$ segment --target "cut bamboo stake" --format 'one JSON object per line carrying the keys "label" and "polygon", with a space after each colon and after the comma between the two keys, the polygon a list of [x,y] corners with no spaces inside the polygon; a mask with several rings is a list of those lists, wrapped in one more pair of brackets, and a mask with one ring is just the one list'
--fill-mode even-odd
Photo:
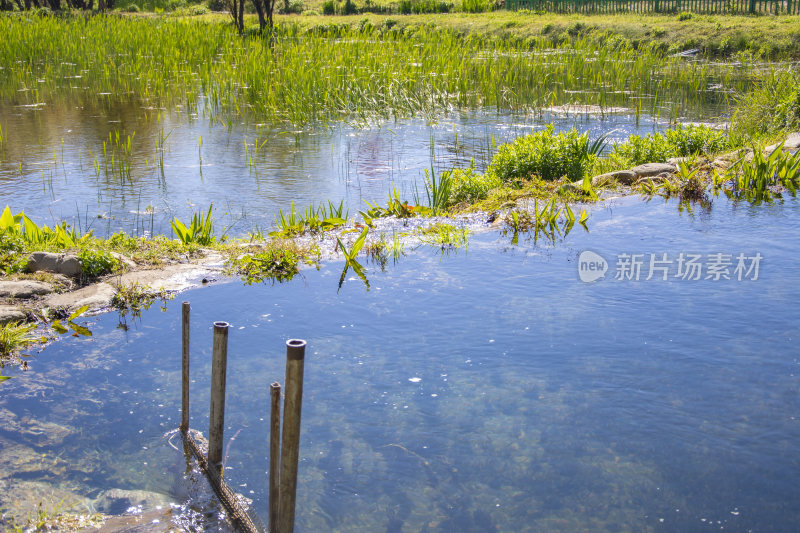
{"label": "cut bamboo stake", "polygon": [[189,427],[189,363],[190,319],[190,302],[183,302],[182,305],[182,418],[180,428],[181,432],[186,433]]}
{"label": "cut bamboo stake", "polygon": [[295,506],[299,451],[299,445],[301,410],[303,385],[304,358],[306,341],[297,339],[287,340],[287,352],[283,425],[281,444],[280,473],[280,491],[278,533],[293,533],[295,514]]}
{"label": "cut bamboo stake", "polygon": [[222,478],[222,446],[224,427],[225,393],[227,356],[228,322],[214,322],[211,388],[211,394],[209,420],[209,430],[208,461],[210,469],[215,469],[217,474]]}
{"label": "cut bamboo stake", "polygon": [[279,383],[275,382],[270,385],[270,444],[269,467],[269,504],[268,527],[270,533],[276,533],[278,529],[279,503],[279,494],[280,432],[281,428],[280,423],[280,403],[281,387]]}

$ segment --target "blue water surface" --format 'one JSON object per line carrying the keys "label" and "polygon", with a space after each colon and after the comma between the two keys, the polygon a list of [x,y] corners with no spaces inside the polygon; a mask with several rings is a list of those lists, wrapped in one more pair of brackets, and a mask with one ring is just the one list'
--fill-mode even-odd
{"label": "blue water surface", "polygon": [[[184,458],[163,435],[178,426],[180,400],[180,299],[192,302],[192,427],[207,433],[212,321],[230,321],[226,434],[226,479],[266,517],[268,385],[283,380],[285,340],[307,339],[297,511],[297,531],[706,531],[794,531],[800,522],[798,352],[800,275],[797,265],[800,204],[795,200],[755,207],[716,198],[711,209],[679,210],[676,201],[610,200],[593,211],[588,233],[579,227],[553,246],[524,234],[512,246],[511,235],[493,231],[472,235],[467,248],[446,254],[430,247],[411,249],[395,264],[368,267],[370,291],[354,275],[336,292],[342,263],[326,263],[284,284],[249,287],[236,280],[182,293],[163,313],[154,307],[124,331],[113,313],[91,319],[92,339],[67,338],[48,347],[32,360],[29,372],[7,369],[15,378],[2,384],[1,410],[68,428],[64,441],[45,445],[28,435],[6,431],[1,436],[67,462],[62,475],[23,474],[90,495],[109,488],[146,489],[185,499]],[[668,279],[616,280],[619,254],[652,254],[676,258],[681,254],[731,254],[730,279],[680,280],[673,265]],[[605,278],[590,284],[578,279],[578,256],[590,249],[610,263]],[[762,256],[758,273],[737,280],[733,269],[738,254]]]}

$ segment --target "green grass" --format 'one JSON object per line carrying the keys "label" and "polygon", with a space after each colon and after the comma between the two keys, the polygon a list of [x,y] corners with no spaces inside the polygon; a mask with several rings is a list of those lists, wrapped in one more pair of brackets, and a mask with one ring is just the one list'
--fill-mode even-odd
{"label": "green grass", "polygon": [[41,336],[31,333],[38,327],[34,324],[27,324],[9,323],[0,325],[0,361],[11,358],[19,354],[20,351],[33,344],[40,341]]}
{"label": "green grass", "polygon": [[[691,49],[700,49],[702,54],[713,57],[729,57],[744,53],[774,59],[800,57],[800,40],[797,35],[800,22],[796,16],[696,15],[682,21],[676,14],[591,14],[521,13],[501,10],[482,14],[456,13],[433,15],[366,15],[342,17],[305,16],[292,18],[305,28],[334,23],[357,27],[365,19],[371,26],[381,26],[390,18],[397,28],[414,29],[429,25],[467,35],[525,41],[545,37],[555,44],[578,36],[599,40],[609,39],[625,41],[637,48],[654,46],[670,54]],[[321,13],[320,0],[306,0],[306,10]],[[383,5],[391,5],[392,1],[379,2]]]}
{"label": "green grass", "polygon": [[[660,113],[660,102],[672,102],[666,113],[673,117],[705,104],[705,99],[719,97],[706,89],[714,83],[743,88],[747,81],[732,68],[684,61],[656,49],[638,50],[629,42],[609,36],[575,35],[555,43],[545,35],[524,38],[513,33],[502,38],[439,28],[434,25],[400,26],[387,23],[358,25],[336,24],[301,25],[302,16],[278,24],[272,45],[259,37],[239,37],[231,26],[210,20],[151,17],[36,17],[0,15],[0,68],[0,101],[7,105],[112,103],[131,100],[153,106],[184,105],[184,109],[230,125],[246,114],[274,123],[311,124],[342,120],[359,123],[402,116],[433,114],[454,108],[494,108],[520,111],[576,102],[603,107],[627,107],[637,113]],[[106,156],[119,175],[125,176],[126,147],[130,138],[110,139],[119,155]],[[654,98],[643,108],[637,94],[651,94]]]}

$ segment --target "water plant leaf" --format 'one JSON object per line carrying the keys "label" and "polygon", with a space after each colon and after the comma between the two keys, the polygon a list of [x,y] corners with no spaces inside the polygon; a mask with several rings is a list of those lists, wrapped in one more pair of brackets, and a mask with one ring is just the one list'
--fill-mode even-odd
{"label": "water plant leaf", "polygon": [[584,210],[581,210],[580,216],[578,222],[581,226],[583,226],[586,231],[588,231],[588,227],[586,223],[589,217],[588,213]]}
{"label": "water plant leaf", "polygon": [[55,320],[51,325],[51,328],[60,334],[64,334],[68,332],[67,328],[63,326],[59,320]]}
{"label": "water plant leaf", "polygon": [[76,323],[70,322],[69,325],[71,329],[76,333],[74,334],[90,337],[92,336],[92,332],[87,328]]}
{"label": "water plant leaf", "polygon": [[77,318],[81,316],[87,311],[88,311],[89,307],[88,305],[84,305],[74,311],[68,318],[68,322],[70,322]]}
{"label": "water plant leaf", "polygon": [[7,204],[0,218],[0,230],[8,230],[15,231],[17,228],[17,224],[12,214],[8,205]]}

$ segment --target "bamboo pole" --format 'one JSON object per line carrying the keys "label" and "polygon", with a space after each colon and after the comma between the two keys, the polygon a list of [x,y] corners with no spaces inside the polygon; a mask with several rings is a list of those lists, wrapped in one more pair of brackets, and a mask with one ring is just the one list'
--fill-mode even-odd
{"label": "bamboo pole", "polygon": [[285,393],[280,465],[280,472],[279,533],[293,533],[294,526],[298,463],[301,410],[303,385],[304,360],[306,341],[297,339],[287,340],[286,362]]}
{"label": "bamboo pole", "polygon": [[268,529],[270,533],[277,533],[278,529],[279,507],[279,486],[280,478],[279,474],[280,462],[280,403],[281,387],[279,383],[275,382],[270,385],[270,430],[269,463],[269,492],[268,497],[269,501],[268,524]]}
{"label": "bamboo pole", "polygon": [[222,478],[222,446],[224,427],[225,394],[226,378],[227,352],[228,329],[229,325],[227,322],[214,322],[213,345],[210,407],[209,420],[209,432],[208,461],[210,469],[215,469],[217,474]]}
{"label": "bamboo pole", "polygon": [[183,302],[182,305],[182,417],[180,427],[181,432],[186,433],[189,427],[189,352],[190,330],[190,302]]}

